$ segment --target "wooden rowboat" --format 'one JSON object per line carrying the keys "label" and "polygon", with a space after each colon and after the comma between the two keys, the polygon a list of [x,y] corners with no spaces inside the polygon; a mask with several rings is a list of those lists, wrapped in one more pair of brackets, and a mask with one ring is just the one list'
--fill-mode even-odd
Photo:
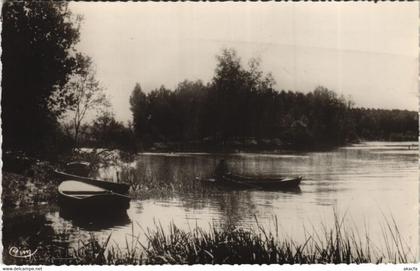
{"label": "wooden rowboat", "polygon": [[302,180],[302,176],[294,177],[275,177],[277,178],[264,177],[244,176],[232,174],[226,174],[219,177],[214,178],[210,179],[204,179],[206,182],[228,187],[233,188],[253,188],[257,189],[278,190],[284,190],[297,189]]}
{"label": "wooden rowboat", "polygon": [[302,176],[296,177],[281,177],[275,178],[259,177],[255,177],[243,176],[231,174],[227,174],[222,176],[222,181],[234,184],[239,184],[248,186],[253,187],[253,186],[263,188],[275,189],[286,188],[298,187],[302,180]]}
{"label": "wooden rowboat", "polygon": [[129,184],[119,183],[110,182],[106,181],[98,180],[86,177],[75,175],[63,172],[58,171],[54,171],[55,174],[58,179],[65,180],[73,180],[98,187],[115,193],[127,195],[129,190]]}
{"label": "wooden rowboat", "polygon": [[81,161],[73,161],[75,162],[70,162],[66,164],[65,169],[66,172],[70,174],[86,177],[88,177],[89,174],[91,170],[89,162]]}
{"label": "wooden rowboat", "polygon": [[106,211],[118,209],[119,210],[126,210],[129,206],[130,197],[98,186],[81,181],[75,180],[62,181],[58,188],[59,198],[60,205],[65,208],[71,208],[75,210],[80,210],[80,212],[96,210],[101,211]]}

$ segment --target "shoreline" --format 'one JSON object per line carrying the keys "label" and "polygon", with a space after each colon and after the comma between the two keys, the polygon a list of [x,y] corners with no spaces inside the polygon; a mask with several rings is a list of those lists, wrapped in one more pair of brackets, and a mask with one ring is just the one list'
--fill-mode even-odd
{"label": "shoreline", "polygon": [[[159,153],[197,153],[220,154],[251,153],[277,154],[282,153],[294,153],[317,152],[330,151],[338,148],[350,146],[354,144],[359,144],[367,142],[384,142],[388,143],[399,142],[399,143],[412,142],[418,145],[418,141],[415,139],[406,140],[402,141],[398,140],[381,140],[378,139],[374,140],[360,140],[343,144],[317,144],[301,146],[295,146],[286,144],[282,145],[252,144],[249,145],[240,143],[236,144],[202,144],[192,144],[176,142],[155,142],[150,146],[137,151],[116,148],[107,150],[111,151],[115,150],[130,154]],[[98,148],[86,146],[79,149],[91,149],[106,150],[106,147],[98,147]]]}
{"label": "shoreline", "polygon": [[3,189],[2,196],[2,205],[3,213],[6,211],[15,210],[22,208],[44,206],[52,203],[56,203],[58,196],[56,192],[58,183],[52,179],[44,179],[40,176],[29,177],[21,174],[3,171],[2,174],[2,185]]}
{"label": "shoreline", "polygon": [[[9,249],[3,250],[3,260],[7,265],[72,264],[121,265],[204,264],[319,264],[404,263],[415,263],[417,257],[404,242],[396,224],[385,219],[386,230],[383,234],[383,241],[392,240],[385,247],[379,243],[372,243],[367,232],[360,232],[351,225],[346,217],[342,217],[334,211],[334,217],[323,230],[316,230],[307,233],[306,241],[296,241],[291,236],[278,235],[279,229],[276,221],[275,226],[278,230],[268,230],[255,219],[258,229],[244,229],[233,226],[226,228],[220,227],[216,224],[212,224],[209,229],[203,229],[198,226],[185,230],[172,223],[164,228],[158,222],[144,234],[145,239],[141,242],[138,228],[144,232],[142,225],[137,222],[132,222],[132,233],[121,247],[112,243],[112,232],[101,237],[92,233],[85,241],[70,244],[72,233],[65,230],[53,233],[48,240],[44,240],[42,245],[37,244],[37,253],[31,258],[16,258],[8,254]],[[12,245],[34,250],[30,245],[17,242],[5,243],[5,247]]]}

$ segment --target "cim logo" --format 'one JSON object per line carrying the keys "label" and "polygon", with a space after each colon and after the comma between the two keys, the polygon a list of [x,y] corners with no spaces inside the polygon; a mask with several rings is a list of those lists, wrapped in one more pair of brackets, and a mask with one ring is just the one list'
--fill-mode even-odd
{"label": "cim logo", "polygon": [[33,253],[31,249],[18,247],[12,246],[14,247],[10,247],[9,251],[9,255],[16,258],[28,258],[32,257],[36,253],[38,249],[36,249]]}

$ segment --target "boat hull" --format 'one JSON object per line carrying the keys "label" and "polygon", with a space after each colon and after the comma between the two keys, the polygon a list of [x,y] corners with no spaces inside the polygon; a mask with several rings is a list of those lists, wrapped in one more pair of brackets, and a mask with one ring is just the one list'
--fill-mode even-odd
{"label": "boat hull", "polygon": [[128,197],[112,194],[101,194],[88,196],[84,198],[78,198],[59,192],[59,203],[62,208],[66,210],[71,210],[76,211],[81,213],[92,212],[109,212],[117,210],[128,210],[130,202],[130,198]]}
{"label": "boat hull", "polygon": [[268,178],[260,177],[262,178],[254,177],[250,177],[228,174],[230,175],[225,175],[212,179],[208,179],[200,180],[210,184],[227,187],[233,189],[252,189],[275,190],[290,190],[299,189],[299,186],[302,180],[302,177],[274,178]]}
{"label": "boat hull", "polygon": [[127,195],[130,187],[126,184],[120,183],[116,183],[99,180],[94,179],[86,177],[75,175],[63,172],[58,171],[54,171],[56,177],[62,180],[75,180],[80,181],[84,183],[100,187],[104,189],[112,191],[121,194]]}
{"label": "boat hull", "polygon": [[77,180],[65,180],[58,186],[59,200],[60,206],[64,209],[72,209],[78,212],[108,212],[111,210],[125,210],[129,207],[130,197],[126,195],[115,192],[102,187]]}
{"label": "boat hull", "polygon": [[252,187],[253,186],[262,188],[273,189],[292,188],[297,187],[301,183],[302,177],[282,178],[258,178],[248,177],[236,175],[226,175],[222,176],[221,181],[234,184],[239,184]]}

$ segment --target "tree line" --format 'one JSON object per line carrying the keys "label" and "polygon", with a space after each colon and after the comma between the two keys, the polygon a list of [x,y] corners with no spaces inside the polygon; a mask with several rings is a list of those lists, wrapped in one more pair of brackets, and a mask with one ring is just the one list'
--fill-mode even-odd
{"label": "tree line", "polygon": [[[128,101],[133,117],[129,123],[125,124],[116,120],[99,81],[96,79],[94,65],[90,57],[77,51],[76,46],[80,39],[81,17],[71,13],[66,2],[10,1],[3,4],[2,55],[2,124],[4,152],[22,152],[34,156],[46,156],[60,154],[82,146],[105,148],[116,148],[133,151],[165,147],[183,149],[196,147],[223,150],[246,147],[261,148],[303,148],[341,145],[362,139],[373,140],[417,140],[418,130],[418,114],[410,111],[355,108],[351,101],[324,87],[319,87],[308,93],[279,90],[275,88],[275,82],[271,74],[262,72],[258,59],[252,59],[244,66],[234,49],[224,49],[218,57],[213,78],[208,82],[184,80],[174,89],[162,87],[149,91],[143,91],[140,84],[136,84]],[[95,114],[93,121],[87,122],[86,115]]]}
{"label": "tree line", "polygon": [[225,49],[217,58],[217,65],[211,82],[205,84],[201,81],[182,81],[173,91],[162,86],[145,94],[138,83],[134,88],[130,98],[130,106],[133,117],[134,134],[138,145],[148,148],[155,142],[168,143],[178,142],[181,147],[195,144],[229,148],[237,146],[260,147],[284,147],[303,148],[336,146],[365,139],[370,140],[417,140],[418,122],[418,113],[402,110],[382,110],[355,108],[352,101],[326,88],[320,86],[308,93],[279,90],[274,88],[275,83],[271,74],[265,74],[261,71],[259,60],[251,59],[245,68],[234,49]]}

